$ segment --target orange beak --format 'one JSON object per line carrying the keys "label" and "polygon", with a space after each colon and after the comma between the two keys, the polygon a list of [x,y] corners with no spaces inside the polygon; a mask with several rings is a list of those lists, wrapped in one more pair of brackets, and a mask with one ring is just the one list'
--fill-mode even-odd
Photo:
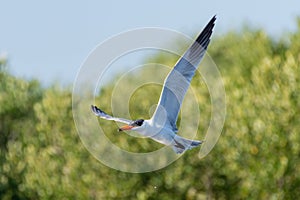
{"label": "orange beak", "polygon": [[124,125],[126,126],[122,126],[122,127],[117,130],[119,131],[130,130],[135,126],[128,125]]}

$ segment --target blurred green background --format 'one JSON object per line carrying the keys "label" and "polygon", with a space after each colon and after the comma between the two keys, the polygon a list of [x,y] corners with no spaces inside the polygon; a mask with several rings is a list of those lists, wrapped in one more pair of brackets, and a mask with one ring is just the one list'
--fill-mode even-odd
{"label": "blurred green background", "polygon": [[[212,152],[203,159],[199,159],[197,149],[188,152],[170,166],[155,172],[137,174],[125,173],[108,168],[96,160],[83,146],[75,128],[72,113],[72,92],[70,88],[62,87],[57,84],[47,87],[42,87],[39,81],[18,78],[9,73],[8,59],[2,58],[0,63],[0,199],[7,199],[297,199],[300,195],[300,29],[300,19],[297,19],[298,28],[295,32],[282,35],[280,39],[271,37],[262,30],[245,29],[241,31],[233,31],[214,37],[208,51],[220,70],[226,91],[226,105],[227,112],[225,125],[221,137]],[[105,131],[110,139],[122,148],[136,152],[147,152],[161,147],[158,143],[145,139],[138,139],[125,134],[116,135],[116,124],[111,122],[98,121],[106,126]],[[130,101],[130,110],[133,118],[142,116],[147,118],[149,106],[157,102],[161,87],[156,85],[148,85],[142,90],[137,90]],[[198,73],[193,80],[192,85],[196,92],[201,113],[199,132],[205,131],[210,119],[210,96],[201,77]],[[102,89],[98,100],[104,103],[100,106],[110,113],[110,99],[114,81]],[[158,54],[148,59],[154,62],[173,66],[177,58],[170,55]],[[156,71],[140,72],[155,75]],[[126,83],[134,84],[134,77]],[[136,105],[137,101],[144,101]]]}

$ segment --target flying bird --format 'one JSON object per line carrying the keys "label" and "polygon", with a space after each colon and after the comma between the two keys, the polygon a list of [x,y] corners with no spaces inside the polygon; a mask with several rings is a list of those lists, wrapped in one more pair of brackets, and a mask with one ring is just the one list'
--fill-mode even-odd
{"label": "flying bird", "polygon": [[119,128],[119,131],[130,130],[138,132],[142,136],[148,137],[162,144],[172,147],[175,153],[179,154],[198,146],[204,142],[202,141],[187,139],[177,135],[177,130],[176,123],[182,102],[197,68],[205,53],[210,42],[210,39],[216,19],[215,15],[209,22],[193,43],[184,54],[177,62],[174,67],[169,73],[165,80],[158,104],[152,117],[147,120],[142,119],[130,120],[111,116],[97,107],[93,105],[90,107],[95,115],[103,119],[116,121],[127,124]]}

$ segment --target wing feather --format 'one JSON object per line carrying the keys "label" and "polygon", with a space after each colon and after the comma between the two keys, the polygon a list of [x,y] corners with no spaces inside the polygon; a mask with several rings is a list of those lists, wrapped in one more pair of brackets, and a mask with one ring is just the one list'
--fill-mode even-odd
{"label": "wing feather", "polygon": [[115,121],[123,123],[128,124],[128,125],[132,123],[133,121],[126,119],[113,117],[109,115],[102,110],[97,107],[98,106],[91,105],[91,109],[95,115],[103,119]]}
{"label": "wing feather", "polygon": [[161,121],[161,116],[166,116],[168,120],[162,120],[167,122],[172,127],[174,131],[177,130],[176,123],[181,105],[188,88],[197,68],[205,53],[210,41],[210,38],[212,34],[212,30],[215,24],[216,16],[214,16],[209,22],[200,34],[195,41],[185,53],[178,61],[165,80],[158,105],[152,117],[152,121]]}

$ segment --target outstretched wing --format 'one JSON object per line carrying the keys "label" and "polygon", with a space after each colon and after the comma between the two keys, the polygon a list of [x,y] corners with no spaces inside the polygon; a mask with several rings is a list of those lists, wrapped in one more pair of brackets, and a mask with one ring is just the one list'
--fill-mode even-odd
{"label": "outstretched wing", "polygon": [[175,66],[169,74],[165,80],[164,85],[157,108],[151,120],[157,121],[161,120],[162,116],[166,116],[168,120],[166,120],[175,132],[177,130],[176,123],[181,105],[188,88],[198,66],[204,55],[210,41],[210,37],[212,33],[212,30],[215,24],[216,16],[214,16],[209,22],[195,41],[178,61]]}
{"label": "outstretched wing", "polygon": [[113,117],[109,115],[97,107],[93,105],[91,105],[91,109],[95,115],[103,119],[115,121],[123,123],[128,124],[128,125],[132,123],[133,121],[121,118],[119,118]]}

